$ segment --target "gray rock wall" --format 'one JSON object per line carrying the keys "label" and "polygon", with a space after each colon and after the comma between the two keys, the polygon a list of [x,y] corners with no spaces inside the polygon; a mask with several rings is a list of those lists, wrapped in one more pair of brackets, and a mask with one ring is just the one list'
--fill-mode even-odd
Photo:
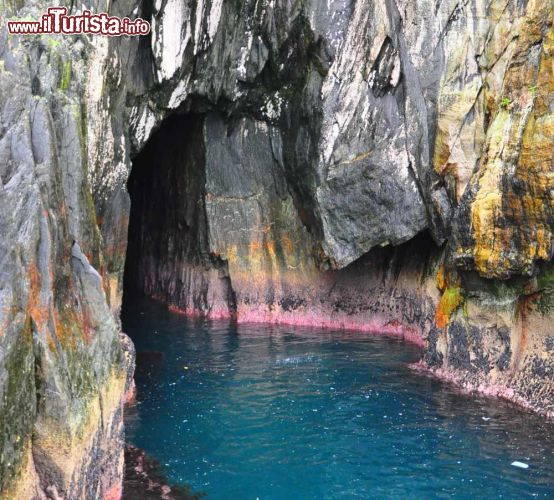
{"label": "gray rock wall", "polygon": [[[89,118],[82,96],[87,84],[88,53],[87,40],[56,37],[10,37],[2,25],[0,36],[0,309],[0,490],[3,498],[91,498],[108,497],[120,490],[123,452],[122,408],[132,356],[120,339],[119,329],[107,302],[101,241],[88,177],[86,125]],[[2,16],[37,16],[43,6],[27,5],[18,10],[3,5]]]}

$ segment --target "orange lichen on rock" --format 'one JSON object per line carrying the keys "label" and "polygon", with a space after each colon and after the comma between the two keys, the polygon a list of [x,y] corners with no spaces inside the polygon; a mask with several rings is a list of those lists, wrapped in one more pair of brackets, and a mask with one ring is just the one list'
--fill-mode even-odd
{"label": "orange lichen on rock", "polygon": [[440,265],[437,275],[437,286],[443,293],[435,314],[435,323],[438,328],[442,329],[446,328],[453,313],[463,304],[464,300],[462,289],[458,275],[455,273],[450,273],[445,269],[444,265]]}
{"label": "orange lichen on rock", "polygon": [[286,254],[292,254],[294,247],[291,238],[287,236],[282,237],[283,248]]}
{"label": "orange lichen on rock", "polygon": [[444,264],[440,265],[440,266],[438,270],[436,279],[437,287],[440,291],[443,291],[446,287],[446,272]]}
{"label": "orange lichen on rock", "polygon": [[[554,92],[554,30],[547,24],[554,5],[553,1],[543,2],[531,1],[527,7],[526,15],[520,22],[519,36],[505,76],[502,93],[510,102],[509,107],[498,103],[487,132],[487,142],[476,179],[477,190],[472,203],[470,221],[473,242],[471,246],[459,249],[458,254],[472,255],[475,267],[482,276],[493,278],[505,278],[515,273],[530,274],[537,260],[549,260],[552,253],[554,200],[552,196],[554,189],[554,103],[552,99]],[[545,26],[549,26],[547,33],[543,35]]]}
{"label": "orange lichen on rock", "polygon": [[272,260],[276,258],[275,243],[272,241],[268,241],[266,242],[265,243],[265,248],[267,252],[267,253]]}
{"label": "orange lichen on rock", "polygon": [[41,298],[41,280],[39,271],[35,262],[33,262],[29,267],[28,278],[30,287],[28,305],[28,311],[30,316],[38,328],[42,330],[47,323],[49,316],[49,312],[47,304],[44,304]]}
{"label": "orange lichen on rock", "polygon": [[[76,338],[75,334],[78,323],[76,314],[73,309],[68,309],[60,311],[54,309],[53,314],[54,318],[55,334],[58,341],[63,348],[69,347],[75,350],[76,344]],[[50,346],[53,351],[52,344]]]}

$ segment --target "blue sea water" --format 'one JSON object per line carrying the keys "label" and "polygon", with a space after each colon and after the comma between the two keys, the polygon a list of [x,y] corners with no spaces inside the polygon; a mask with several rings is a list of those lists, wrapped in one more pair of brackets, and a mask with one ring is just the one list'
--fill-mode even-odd
{"label": "blue sea water", "polygon": [[[191,321],[149,301],[135,301],[124,308],[123,324],[138,350],[137,403],[127,411],[127,439],[158,459],[170,481],[190,484],[194,490],[206,492],[209,499],[468,498],[554,498],[554,425],[502,401],[460,395],[447,385],[412,372],[406,364],[419,359],[419,349],[394,340],[352,332],[328,331],[281,326],[249,325],[231,326],[227,323]],[[515,460],[530,465],[527,470],[511,465]]]}

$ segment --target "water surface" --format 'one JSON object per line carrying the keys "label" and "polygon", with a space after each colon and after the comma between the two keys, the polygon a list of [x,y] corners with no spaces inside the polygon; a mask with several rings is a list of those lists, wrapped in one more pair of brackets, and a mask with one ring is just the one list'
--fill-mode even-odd
{"label": "water surface", "polygon": [[[554,425],[501,401],[457,395],[449,386],[411,372],[406,364],[419,359],[419,349],[394,340],[356,333],[257,325],[233,327],[225,323],[198,323],[168,312],[160,305],[146,301],[134,302],[123,310],[124,329],[134,340],[138,353],[136,380],[138,393],[136,405],[127,412],[127,439],[157,458],[170,481],[190,484],[197,491],[205,491],[209,499],[434,498],[554,498]],[[528,464],[528,470],[511,466],[515,460]]]}

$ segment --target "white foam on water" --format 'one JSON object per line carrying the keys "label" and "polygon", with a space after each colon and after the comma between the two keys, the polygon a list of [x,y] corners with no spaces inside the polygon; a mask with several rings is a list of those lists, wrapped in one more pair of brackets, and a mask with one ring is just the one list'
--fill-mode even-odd
{"label": "white foam on water", "polygon": [[313,355],[307,355],[295,356],[291,357],[281,358],[276,360],[276,365],[293,365],[311,363],[320,361],[321,358]]}
{"label": "white foam on water", "polygon": [[530,466],[526,463],[524,463],[519,461],[515,461],[511,463],[512,466],[517,467],[524,469],[528,469],[529,467]]}

